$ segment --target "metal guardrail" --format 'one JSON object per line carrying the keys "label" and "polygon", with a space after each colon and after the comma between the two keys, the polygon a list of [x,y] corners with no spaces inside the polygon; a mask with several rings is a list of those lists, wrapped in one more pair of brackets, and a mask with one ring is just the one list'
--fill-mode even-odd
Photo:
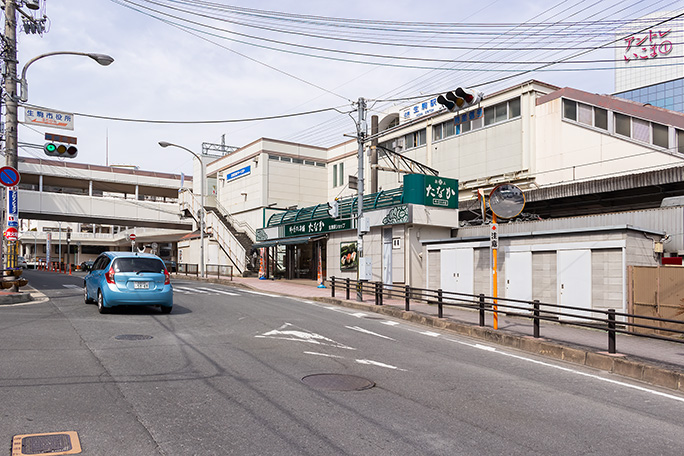
{"label": "metal guardrail", "polygon": [[[345,291],[345,299],[349,300],[351,293],[355,292],[357,300],[362,301],[364,293],[373,294],[375,305],[383,305],[383,297],[403,299],[405,311],[410,311],[410,300],[426,302],[437,306],[437,317],[442,319],[444,306],[452,306],[479,311],[479,326],[484,327],[486,313],[497,314],[501,313],[514,316],[531,319],[533,323],[533,338],[540,338],[542,320],[564,325],[605,330],[608,336],[608,352],[612,354],[616,353],[616,333],[680,343],[684,343],[684,321],[617,312],[613,309],[591,309],[555,304],[543,303],[538,300],[530,301],[502,298],[494,298],[483,294],[475,295],[445,291],[441,289],[433,290],[414,287],[393,285],[387,288],[382,282],[359,281],[347,278],[342,278],[330,277],[331,296],[335,297],[337,288]],[[637,329],[656,331],[669,334],[669,336],[636,332]],[[660,323],[670,324],[681,329],[667,328],[653,325]]]}
{"label": "metal guardrail", "polygon": [[[234,265],[205,264],[205,276],[209,277],[224,278],[229,278],[232,282],[234,273]],[[182,274],[182,275],[199,277],[199,264],[179,263],[175,272],[177,274]]]}

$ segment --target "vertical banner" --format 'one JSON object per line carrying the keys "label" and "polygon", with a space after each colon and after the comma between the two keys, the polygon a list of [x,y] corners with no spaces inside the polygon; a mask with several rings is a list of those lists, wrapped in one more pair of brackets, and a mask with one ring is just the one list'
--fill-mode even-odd
{"label": "vertical banner", "polygon": [[47,232],[46,251],[46,264],[49,269],[49,267],[51,259],[51,250],[52,236],[52,232]]}
{"label": "vertical banner", "polygon": [[14,186],[15,187],[7,187],[7,227],[18,228],[18,187]]}
{"label": "vertical banner", "polygon": [[264,280],[266,279],[265,272],[265,265],[264,261],[265,261],[266,248],[261,247],[263,248],[260,248],[260,261],[259,274],[259,278],[260,280]]}

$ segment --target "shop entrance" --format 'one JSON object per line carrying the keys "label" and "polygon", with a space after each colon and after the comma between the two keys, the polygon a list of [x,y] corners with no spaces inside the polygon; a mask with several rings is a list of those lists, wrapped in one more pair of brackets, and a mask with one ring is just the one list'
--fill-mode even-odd
{"label": "shop entrance", "polygon": [[323,275],[325,276],[325,270],[326,246],[324,241],[316,241],[306,243],[286,246],[285,265],[285,275],[287,279],[306,279],[317,280],[319,256],[319,245],[320,247],[320,257],[323,261],[322,266]]}

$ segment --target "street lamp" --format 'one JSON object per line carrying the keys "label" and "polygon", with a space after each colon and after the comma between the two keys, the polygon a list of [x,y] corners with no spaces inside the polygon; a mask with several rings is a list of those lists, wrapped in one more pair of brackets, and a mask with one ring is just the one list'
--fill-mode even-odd
{"label": "street lamp", "polygon": [[94,60],[99,64],[103,66],[108,66],[115,60],[110,56],[105,54],[93,53],[87,53],[67,51],[58,51],[56,52],[52,52],[40,55],[28,61],[23,67],[20,80],[20,95],[19,100],[25,103],[28,99],[28,84],[26,78],[26,73],[30,65],[36,61],[43,58],[56,55],[70,55],[87,56]]}
{"label": "street lamp", "polygon": [[205,259],[204,250],[204,227],[205,205],[205,198],[204,183],[206,171],[205,170],[205,165],[200,156],[196,153],[186,147],[160,140],[159,145],[165,148],[170,146],[179,148],[188,152],[199,160],[201,168],[201,179],[200,183],[201,199],[201,208],[198,214],[200,221],[200,276],[205,278],[205,267],[204,263]]}

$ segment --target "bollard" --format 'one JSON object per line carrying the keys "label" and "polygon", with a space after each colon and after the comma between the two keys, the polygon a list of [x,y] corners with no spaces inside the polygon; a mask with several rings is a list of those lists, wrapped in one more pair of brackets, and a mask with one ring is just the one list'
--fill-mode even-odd
{"label": "bollard", "polygon": [[410,311],[410,287],[411,286],[407,285],[405,287],[405,311]]}
{"label": "bollard", "polygon": [[331,279],[331,297],[335,297],[335,276],[332,276]]}
{"label": "bollard", "polygon": [[540,315],[539,308],[540,310],[539,304],[540,306],[539,300],[534,300],[533,303],[533,309],[534,307],[533,316],[534,314],[533,323],[533,334],[534,338],[539,338],[540,336],[540,321],[539,317]]}
{"label": "bollard", "polygon": [[374,284],[375,303],[376,306],[379,305],[380,298],[379,297],[379,283],[377,282],[375,283]]}
{"label": "bollard", "polygon": [[438,290],[438,318],[443,318],[443,298],[442,294],[443,292],[441,288],[439,289]]}
{"label": "bollard", "polygon": [[379,305],[382,306],[383,304],[383,296],[384,290],[383,283],[381,282],[378,283],[379,295]]}
{"label": "bollard", "polygon": [[346,300],[350,300],[350,280],[347,276],[346,281]]}
{"label": "bollard", "polygon": [[611,355],[616,353],[616,335],[615,328],[616,330],[615,315],[615,309],[608,309],[608,338],[609,336],[608,343],[608,351]]}
{"label": "bollard", "polygon": [[485,295],[481,293],[479,296],[479,326],[484,327],[485,325]]}

